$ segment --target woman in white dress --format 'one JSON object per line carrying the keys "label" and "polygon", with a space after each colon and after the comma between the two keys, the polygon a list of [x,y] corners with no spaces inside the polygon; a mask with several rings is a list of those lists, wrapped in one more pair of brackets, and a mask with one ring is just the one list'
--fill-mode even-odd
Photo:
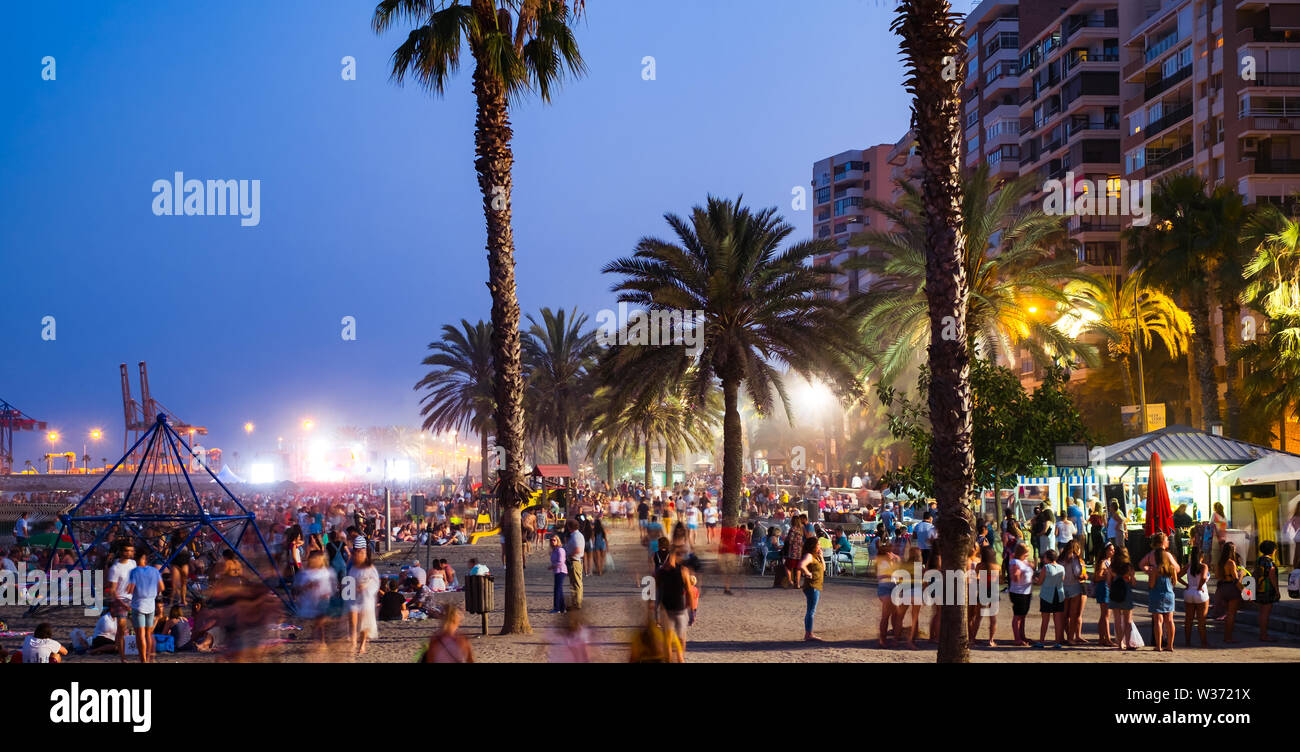
{"label": "woman in white dress", "polygon": [[354,591],[348,602],[350,642],[360,656],[365,653],[368,639],[378,637],[377,618],[377,602],[380,580],[378,572],[369,558],[368,551],[360,548],[355,555],[353,565],[347,573],[353,584]]}

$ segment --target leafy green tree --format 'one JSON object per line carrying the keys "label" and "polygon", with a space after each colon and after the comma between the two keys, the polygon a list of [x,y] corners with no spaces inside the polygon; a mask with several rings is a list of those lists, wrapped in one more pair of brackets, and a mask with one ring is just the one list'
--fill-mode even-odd
{"label": "leafy green tree", "polygon": [[[998,490],[1012,484],[1018,475],[1025,475],[1053,461],[1056,444],[1086,441],[1089,433],[1065,385],[1064,371],[1057,367],[1048,368],[1041,384],[1032,394],[1027,394],[1017,375],[1009,369],[978,359],[972,362],[973,424],[974,479],[977,488]],[[918,396],[914,401],[886,386],[877,388],[880,401],[891,409],[889,425],[892,434],[909,445],[913,453],[913,462],[888,474],[885,479],[895,488],[911,487],[927,495],[932,494],[933,480],[929,451],[933,436],[925,401],[930,385],[928,373],[924,372],[918,382]]]}

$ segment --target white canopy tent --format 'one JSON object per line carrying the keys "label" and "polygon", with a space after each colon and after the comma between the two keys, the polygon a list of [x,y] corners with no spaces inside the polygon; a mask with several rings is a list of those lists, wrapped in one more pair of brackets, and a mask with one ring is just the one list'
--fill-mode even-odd
{"label": "white canopy tent", "polygon": [[223,484],[237,483],[241,483],[244,481],[231,470],[229,465],[223,465],[222,469],[216,474],[216,478]]}
{"label": "white canopy tent", "polygon": [[1289,454],[1276,453],[1268,455],[1228,473],[1218,481],[1224,485],[1246,485],[1276,483],[1291,480],[1300,480],[1300,457]]}

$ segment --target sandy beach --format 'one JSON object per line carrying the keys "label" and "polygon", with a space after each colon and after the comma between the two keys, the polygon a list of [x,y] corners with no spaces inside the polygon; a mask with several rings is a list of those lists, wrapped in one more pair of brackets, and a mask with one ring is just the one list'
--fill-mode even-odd
{"label": "sandy beach", "polygon": [[[724,595],[713,546],[698,546],[704,564],[701,605],[696,624],[688,632],[687,662],[934,662],[934,643],[920,642],[917,650],[879,648],[875,636],[879,609],[874,580],[863,576],[828,577],[817,613],[816,629],[824,643],[802,642],[804,599],[800,592],[771,588],[771,577],[743,576],[733,596]],[[1175,653],[1158,653],[1149,648],[1127,653],[1095,646],[1038,649],[1011,647],[1010,602],[1003,593],[996,629],[1000,647],[972,646],[972,662],[1089,662],[1156,663],[1184,662],[1259,663],[1300,661],[1300,641],[1258,642],[1254,626],[1239,624],[1236,645],[1223,647],[1221,625],[1210,623],[1210,649],[1184,648],[1181,615],[1177,615],[1178,634]],[[432,548],[433,557],[446,558],[462,577],[471,556],[490,566],[497,578],[497,611],[489,616],[489,636],[480,638],[480,617],[468,614],[462,628],[471,638],[478,662],[544,662],[565,618],[550,614],[551,580],[543,553],[535,549],[528,559],[527,582],[531,635],[495,635],[500,628],[504,577],[496,540],[476,545]],[[626,660],[628,639],[645,612],[639,579],[650,571],[635,532],[616,523],[611,528],[614,569],[599,577],[588,573],[585,582],[584,620],[590,627],[595,660],[614,662]],[[323,653],[306,643],[300,634],[267,651],[266,661],[303,661],[413,663],[436,625],[433,621],[380,622],[378,636],[364,656],[350,655],[340,643]],[[82,615],[80,608],[60,608],[32,617],[19,607],[0,607],[0,616],[14,632],[32,630],[40,620],[52,623],[56,639],[65,643],[72,628],[92,629],[95,618]],[[381,571],[388,573],[425,552],[407,544],[382,557]],[[159,654],[159,663],[217,661],[214,654]],[[1097,607],[1091,600],[1086,607],[1084,637],[1095,640]],[[1134,609],[1134,617],[1148,642],[1150,621],[1143,606]],[[1038,636],[1039,618],[1036,605],[1028,617],[1026,631],[1032,640]],[[116,656],[70,656],[74,663],[115,662]],[[0,638],[0,643],[10,650],[20,644],[20,638]],[[445,600],[463,604],[462,593],[447,593]],[[920,625],[924,635],[929,614],[927,609]]]}

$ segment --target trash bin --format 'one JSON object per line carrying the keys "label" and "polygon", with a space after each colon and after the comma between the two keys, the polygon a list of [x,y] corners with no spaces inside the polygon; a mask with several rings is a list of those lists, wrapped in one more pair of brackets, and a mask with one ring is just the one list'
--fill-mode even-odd
{"label": "trash bin", "polygon": [[494,610],[494,578],[492,574],[467,576],[465,590],[465,608],[468,613],[481,615],[483,634],[487,634],[487,614]]}

